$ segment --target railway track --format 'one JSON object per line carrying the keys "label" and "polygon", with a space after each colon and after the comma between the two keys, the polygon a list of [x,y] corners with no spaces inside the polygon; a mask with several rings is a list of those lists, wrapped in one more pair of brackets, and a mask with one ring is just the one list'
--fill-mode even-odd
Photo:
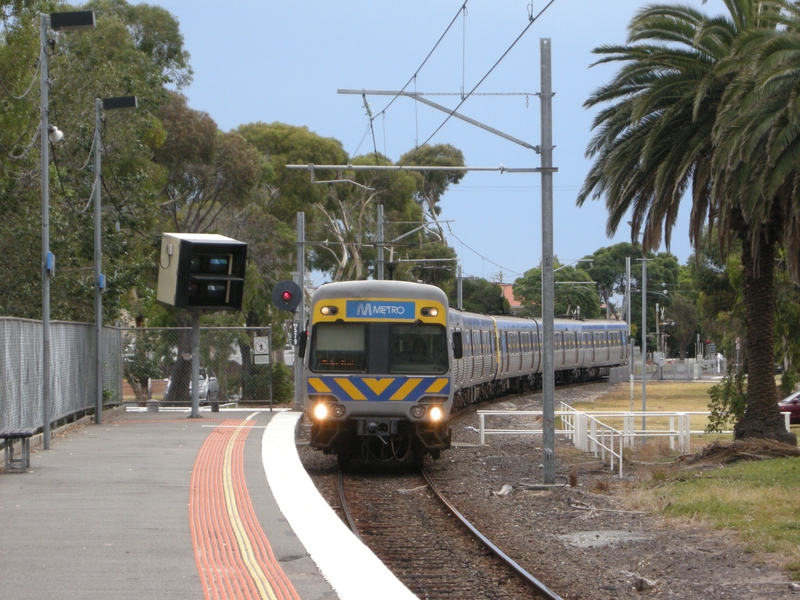
{"label": "railway track", "polygon": [[338,477],[339,503],[347,521],[354,532],[392,571],[417,597],[446,600],[453,598],[493,598],[500,599],[543,598],[556,599],[560,597],[519,566],[468,522],[438,490],[426,472],[396,474],[344,474],[340,469]]}

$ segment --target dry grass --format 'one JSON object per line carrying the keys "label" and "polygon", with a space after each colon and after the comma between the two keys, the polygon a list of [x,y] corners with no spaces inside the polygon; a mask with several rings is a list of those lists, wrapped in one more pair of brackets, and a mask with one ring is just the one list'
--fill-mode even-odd
{"label": "dry grass", "polygon": [[[786,568],[795,579],[800,579],[800,521],[797,494],[800,487],[800,449],[771,442],[732,442],[731,435],[692,435],[692,455],[682,457],[670,449],[668,438],[652,437],[647,442],[625,450],[627,481],[616,481],[613,486],[624,498],[628,509],[646,511],[684,522],[703,522],[713,527],[735,531],[756,557],[770,555]],[[661,383],[647,384],[647,411],[704,412],[708,409],[710,383]],[[630,388],[627,383],[619,385],[595,401],[575,404],[576,409],[589,412],[630,410]],[[600,493],[610,491],[608,478],[599,478],[592,484],[592,491]],[[691,427],[693,431],[705,429],[706,416],[692,416]],[[665,425],[656,417],[647,416],[648,431]],[[634,389],[634,410],[641,410],[641,386]],[[800,435],[800,426],[794,429]]]}
{"label": "dry grass", "polygon": [[[648,413],[669,412],[707,412],[710,399],[707,391],[715,382],[648,382],[646,386],[646,408]],[[631,412],[631,396],[629,383],[620,383],[613,387],[611,391],[592,402],[579,402],[572,405],[575,409],[587,412]],[[646,428],[654,431],[669,429],[670,417],[646,416]],[[701,448],[710,441],[721,439],[731,439],[726,435],[714,435],[698,434],[692,436],[692,450]],[[690,427],[692,431],[703,431],[707,423],[707,417],[703,415],[690,415]],[[633,411],[640,412],[643,405],[641,383],[634,384]],[[622,418],[600,418],[603,422],[617,429],[622,429],[623,423]],[[636,417],[636,429],[641,428],[641,417]],[[646,453],[650,453],[660,451],[647,448]],[[659,444],[668,442],[655,437]],[[637,457],[638,460],[647,460],[647,457]]]}

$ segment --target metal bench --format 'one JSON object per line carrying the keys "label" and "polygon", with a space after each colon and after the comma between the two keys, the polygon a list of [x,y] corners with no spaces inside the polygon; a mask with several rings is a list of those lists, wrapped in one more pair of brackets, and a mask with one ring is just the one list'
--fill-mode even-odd
{"label": "metal bench", "polygon": [[[30,439],[36,431],[36,429],[28,428],[22,428],[18,429],[8,429],[0,431],[0,439],[4,441],[5,472],[25,472],[30,465],[30,452],[29,447]],[[14,441],[19,440],[21,445],[19,458],[14,459]]]}

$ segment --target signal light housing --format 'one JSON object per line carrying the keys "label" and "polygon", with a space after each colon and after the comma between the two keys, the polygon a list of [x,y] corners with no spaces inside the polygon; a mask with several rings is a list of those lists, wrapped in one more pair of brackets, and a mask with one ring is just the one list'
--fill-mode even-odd
{"label": "signal light housing", "polygon": [[292,281],[281,281],[273,288],[272,297],[273,302],[279,309],[289,311],[294,311],[299,305],[302,300],[302,291],[299,285]]}
{"label": "signal light housing", "polygon": [[213,234],[192,234],[164,233],[162,239],[158,283],[157,299],[164,303],[192,311],[211,310],[240,310],[242,302],[246,264],[247,244],[224,236]]}

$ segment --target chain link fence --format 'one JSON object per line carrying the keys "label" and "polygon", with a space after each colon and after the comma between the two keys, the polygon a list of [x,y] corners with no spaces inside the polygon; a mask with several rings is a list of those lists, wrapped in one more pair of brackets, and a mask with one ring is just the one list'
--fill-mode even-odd
{"label": "chain link fence", "polygon": [[[292,372],[283,362],[283,352],[271,351],[271,328],[209,328],[201,327],[199,331],[200,343],[200,377],[198,393],[201,405],[217,406],[234,403],[238,405],[262,406],[293,401]],[[186,406],[191,404],[191,345],[192,328],[122,328],[124,365],[123,402],[144,406],[149,402],[156,402],[163,406]]]}
{"label": "chain link fence", "polygon": [[[43,330],[41,321],[4,317],[0,317],[0,429],[13,428],[41,428],[44,422],[43,407]],[[51,423],[95,412],[96,387],[95,330],[92,324],[54,321],[50,323],[50,349],[52,366],[50,371]],[[117,328],[103,328],[104,358],[104,404],[109,405],[120,404],[122,395],[122,346],[120,332]]]}

